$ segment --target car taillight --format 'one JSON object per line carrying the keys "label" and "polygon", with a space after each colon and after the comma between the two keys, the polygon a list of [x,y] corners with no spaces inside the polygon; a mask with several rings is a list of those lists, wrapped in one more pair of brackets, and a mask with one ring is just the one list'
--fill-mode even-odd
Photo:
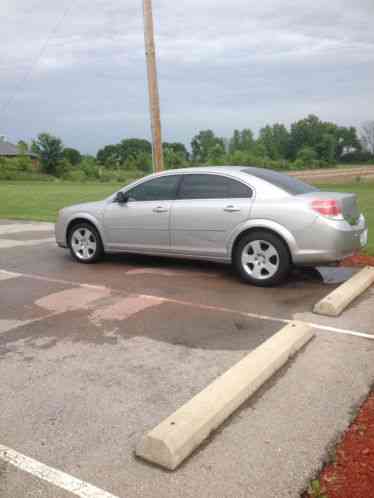
{"label": "car taillight", "polygon": [[342,213],[341,207],[337,200],[332,199],[326,200],[314,200],[311,205],[313,210],[324,216],[331,217],[341,217]]}

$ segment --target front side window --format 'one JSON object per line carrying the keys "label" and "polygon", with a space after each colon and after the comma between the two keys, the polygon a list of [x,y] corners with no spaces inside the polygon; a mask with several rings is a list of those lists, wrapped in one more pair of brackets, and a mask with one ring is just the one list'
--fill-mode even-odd
{"label": "front side window", "polygon": [[128,196],[131,201],[151,201],[172,200],[176,198],[176,194],[179,181],[181,175],[171,175],[149,180],[135,187],[127,192]]}
{"label": "front side window", "polygon": [[249,198],[252,196],[252,192],[250,188],[242,183],[237,181],[220,175],[204,174],[188,174],[183,176],[178,198],[183,199],[213,199],[236,198]]}

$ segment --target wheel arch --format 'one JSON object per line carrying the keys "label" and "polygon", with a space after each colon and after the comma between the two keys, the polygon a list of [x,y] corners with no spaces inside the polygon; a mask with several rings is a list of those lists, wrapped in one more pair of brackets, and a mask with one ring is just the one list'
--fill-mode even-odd
{"label": "wheel arch", "polygon": [[293,254],[296,248],[296,242],[293,236],[287,229],[282,226],[275,223],[265,223],[257,222],[242,228],[239,233],[236,233],[232,238],[230,246],[230,259],[232,260],[237,245],[243,236],[244,236],[257,231],[264,231],[272,234],[276,236],[281,239],[284,243],[288,251],[290,257],[290,261],[293,262]]}
{"label": "wheel arch", "polygon": [[101,231],[94,217],[92,217],[88,215],[78,215],[73,218],[67,223],[66,227],[65,240],[68,247],[69,243],[69,235],[71,231],[74,227],[75,226],[81,223],[84,223],[91,224],[97,231],[102,243],[103,243],[103,239]]}

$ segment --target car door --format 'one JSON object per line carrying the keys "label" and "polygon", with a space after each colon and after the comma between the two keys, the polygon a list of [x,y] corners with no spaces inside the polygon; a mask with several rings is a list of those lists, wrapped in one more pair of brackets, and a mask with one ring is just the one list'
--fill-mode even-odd
{"label": "car door", "polygon": [[171,234],[171,249],[175,252],[208,257],[227,257],[227,248],[230,235],[237,226],[249,218],[253,193],[250,187],[243,182],[220,174],[185,173],[182,178],[177,198],[173,203],[170,222]]}
{"label": "car door", "polygon": [[166,175],[161,177],[148,180],[134,187],[124,191],[128,199],[126,203],[119,203],[115,201],[109,203],[104,212],[104,229],[108,248],[115,250],[154,251],[166,251],[170,249],[170,211],[171,203],[175,200],[180,175]]}

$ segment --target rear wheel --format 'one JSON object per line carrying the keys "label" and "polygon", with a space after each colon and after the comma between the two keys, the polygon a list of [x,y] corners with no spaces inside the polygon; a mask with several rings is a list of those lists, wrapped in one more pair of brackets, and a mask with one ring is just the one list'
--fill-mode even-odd
{"label": "rear wheel", "polygon": [[93,263],[101,259],[104,253],[101,237],[95,227],[89,223],[80,223],[74,226],[73,226],[69,233],[69,246],[72,256],[78,261],[86,264]]}
{"label": "rear wheel", "polygon": [[234,249],[233,260],[234,265],[241,278],[245,281],[255,285],[264,287],[277,285],[283,281],[287,276],[291,267],[290,255],[287,246],[277,235],[261,230],[244,235],[239,241]]}

